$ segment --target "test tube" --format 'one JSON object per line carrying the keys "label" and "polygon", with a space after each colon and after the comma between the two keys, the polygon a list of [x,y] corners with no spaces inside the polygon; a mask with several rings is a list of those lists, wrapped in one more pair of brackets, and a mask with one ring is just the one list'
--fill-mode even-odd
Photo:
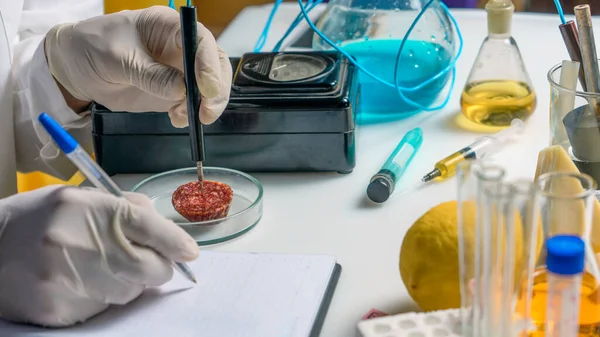
{"label": "test tube", "polygon": [[557,98],[551,100],[555,106],[555,113],[551,114],[550,119],[551,130],[550,135],[550,145],[563,144],[569,140],[563,121],[569,112],[573,111],[575,104],[575,91],[577,88],[577,76],[582,68],[579,62],[564,60],[561,66],[559,84],[569,90],[557,90],[551,94]]}
{"label": "test tube", "polygon": [[[582,65],[585,77],[586,87],[588,92],[596,93],[600,93],[600,80],[598,77],[600,73],[596,50],[590,6],[586,4],[574,6],[574,12],[577,24],[578,32],[580,43],[580,48],[582,60]],[[596,115],[600,115],[600,111],[597,106],[599,102],[595,99],[590,99],[595,103],[590,105],[596,110]]]}
{"label": "test tube", "polygon": [[[571,20],[558,26],[564,41],[568,52],[571,59],[571,62],[576,63],[579,65],[582,61],[581,49],[580,48],[578,32],[574,21]],[[583,89],[583,91],[587,91],[587,87],[583,67],[578,66],[577,73],[580,82]],[[561,77],[564,70],[565,72],[564,62],[563,63],[563,67],[561,70]]]}
{"label": "test tube", "polygon": [[489,331],[487,321],[493,314],[489,308],[498,302],[498,296],[492,297],[492,284],[491,279],[498,275],[492,275],[492,229],[497,228],[492,225],[493,216],[490,209],[496,208],[497,204],[504,203],[506,199],[494,193],[485,193],[498,191],[505,178],[505,171],[502,167],[477,160],[459,162],[457,173],[458,186],[457,195],[457,223],[461,304],[461,336],[466,337],[495,337],[485,334]]}
{"label": "test tube", "polygon": [[546,315],[545,330],[545,337],[577,337],[579,332],[580,291],[582,280],[582,274],[584,270],[585,245],[583,240],[579,236],[563,235],[559,235],[550,238],[546,242],[547,257],[546,262],[548,273],[548,291]]}
{"label": "test tube", "polygon": [[416,128],[407,132],[381,168],[371,179],[370,183],[367,189],[367,195],[372,202],[381,203],[386,201],[394,191],[396,182],[402,175],[412,160],[422,144],[422,132],[421,128]]}

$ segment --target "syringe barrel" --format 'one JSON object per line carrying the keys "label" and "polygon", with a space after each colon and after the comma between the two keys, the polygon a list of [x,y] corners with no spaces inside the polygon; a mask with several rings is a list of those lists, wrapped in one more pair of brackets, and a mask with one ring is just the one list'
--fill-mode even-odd
{"label": "syringe barrel", "polygon": [[416,128],[407,132],[395,149],[390,155],[387,160],[381,168],[380,171],[389,171],[393,173],[395,180],[402,175],[408,165],[411,161],[422,144],[422,128]]}
{"label": "syringe barrel", "polygon": [[519,119],[514,119],[511,123],[510,127],[492,135],[483,136],[479,138],[469,146],[476,154],[476,158],[480,159],[499,151],[503,145],[514,137],[522,135],[525,129],[525,123]]}

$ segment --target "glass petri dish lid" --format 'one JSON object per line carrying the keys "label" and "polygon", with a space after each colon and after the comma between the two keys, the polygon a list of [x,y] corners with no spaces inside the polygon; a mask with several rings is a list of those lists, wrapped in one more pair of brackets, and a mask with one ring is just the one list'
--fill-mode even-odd
{"label": "glass petri dish lid", "polygon": [[152,176],[142,181],[132,188],[132,192],[144,194],[152,200],[155,209],[163,216],[173,221],[185,230],[196,240],[199,245],[207,245],[225,242],[244,234],[253,228],[260,220],[262,216],[263,188],[259,181],[246,173],[231,169],[214,167],[203,167],[204,180],[223,182],[233,189],[233,199],[227,216],[219,219],[199,222],[190,222],[180,215],[172,205],[172,194],[181,185],[198,180],[196,167],[169,171]]}

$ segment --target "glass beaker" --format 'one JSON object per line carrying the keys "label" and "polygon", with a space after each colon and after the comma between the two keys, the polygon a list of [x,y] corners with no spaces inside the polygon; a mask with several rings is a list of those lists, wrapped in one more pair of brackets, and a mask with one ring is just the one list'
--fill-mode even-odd
{"label": "glass beaker", "polygon": [[588,174],[595,180],[596,184],[600,184],[600,130],[600,120],[595,109],[591,109],[600,101],[600,93],[596,93],[583,91],[581,85],[577,80],[579,68],[566,60],[567,68],[563,68],[563,63],[558,64],[551,68],[547,75],[551,90],[550,113],[550,145],[559,145],[566,151],[580,172]]}
{"label": "glass beaker", "polygon": [[539,252],[535,241],[540,237],[535,216],[537,204],[535,196],[536,189],[532,183],[521,181],[510,183],[504,181],[505,172],[502,167],[478,161],[470,161],[459,165],[458,214],[459,266],[461,291],[461,317],[462,337],[501,337],[512,336],[526,328],[527,310],[519,316],[515,314],[519,296],[530,291],[527,280],[532,278],[528,272],[533,266]]}
{"label": "glass beaker", "polygon": [[[544,232],[544,240],[559,234],[578,235],[586,242],[586,265],[581,292],[579,324],[580,335],[594,335],[600,327],[600,301],[599,280],[600,272],[591,241],[592,222],[596,183],[590,176],[584,174],[555,171],[547,173],[539,177],[536,182],[539,192],[541,221]],[[521,304],[525,301],[529,302],[530,317],[535,327],[532,336],[543,336],[546,313],[548,282],[545,264],[545,254],[541,254],[534,268],[532,283],[532,292],[525,297],[521,297],[519,308],[524,308]]]}
{"label": "glass beaker", "polygon": [[[395,73],[398,75],[397,82],[401,87],[415,87],[441,72],[450,64],[456,53],[454,31],[449,17],[438,0],[399,1],[395,0],[331,0],[317,26],[327,38],[354,57],[358,63],[370,72],[393,85]],[[359,70],[359,81],[361,85],[358,112],[358,120],[363,123],[372,123],[389,121],[408,117],[421,110],[401,97],[395,88],[380,82]],[[429,106],[435,102],[451,77],[451,70],[434,81],[414,91],[402,91],[405,97],[423,106]],[[315,34],[313,40],[313,50],[330,50],[332,46]],[[402,41],[424,6],[428,6],[406,39],[402,45]],[[401,44],[402,49],[399,59],[397,59]]]}

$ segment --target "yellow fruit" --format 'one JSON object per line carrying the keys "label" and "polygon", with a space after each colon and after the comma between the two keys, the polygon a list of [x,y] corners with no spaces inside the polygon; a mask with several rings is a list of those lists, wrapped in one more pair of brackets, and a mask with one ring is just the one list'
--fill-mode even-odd
{"label": "yellow fruit", "polygon": [[[580,173],[566,151],[560,145],[554,145],[544,149],[539,153],[536,171],[534,180],[543,174],[550,172],[559,172]],[[558,223],[570,223],[575,227],[580,226],[584,218],[583,204],[579,205],[573,202],[568,201],[562,202],[559,200],[553,202],[552,218]],[[600,203],[595,197],[593,209],[592,232],[591,242],[595,252],[600,252]],[[551,187],[552,193],[559,194],[559,190],[572,195],[583,192],[582,186],[577,181],[573,180],[559,185],[555,184]],[[555,224],[549,224],[550,227]]]}
{"label": "yellow fruit", "polygon": [[[400,252],[400,274],[409,294],[421,309],[425,311],[441,310],[460,307],[459,255],[458,244],[457,201],[448,201],[433,207],[414,223],[405,235]],[[466,251],[473,251],[475,240],[475,202],[463,202],[465,243]],[[515,259],[515,272],[522,271],[525,266],[522,251],[522,224],[519,214],[515,212],[515,246],[516,250]],[[537,255],[541,249],[541,238],[542,234],[541,227],[538,236]],[[472,279],[473,271],[471,267],[467,272],[467,277]],[[473,267],[474,261],[467,261],[466,265]]]}

